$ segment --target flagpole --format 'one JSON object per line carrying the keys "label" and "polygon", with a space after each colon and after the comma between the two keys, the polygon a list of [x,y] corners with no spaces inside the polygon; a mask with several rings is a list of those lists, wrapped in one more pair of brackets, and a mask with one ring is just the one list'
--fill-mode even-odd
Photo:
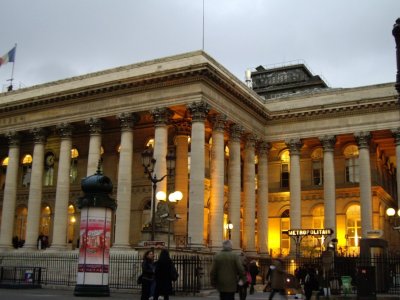
{"label": "flagpole", "polygon": [[15,61],[16,51],[17,43],[15,43],[15,51],[12,69],[11,77],[9,81],[10,81],[10,86],[8,87],[8,91],[12,91],[13,89],[13,84],[12,86],[14,73]]}
{"label": "flagpole", "polygon": [[204,25],[205,21],[204,14],[204,6],[205,0],[203,0],[203,8],[202,23],[202,49],[204,52],[204,27],[205,29]]}

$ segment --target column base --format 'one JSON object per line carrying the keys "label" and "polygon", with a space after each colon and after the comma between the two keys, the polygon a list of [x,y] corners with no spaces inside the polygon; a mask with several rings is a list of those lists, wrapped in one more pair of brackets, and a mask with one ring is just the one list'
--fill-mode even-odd
{"label": "column base", "polygon": [[106,297],[110,296],[110,290],[108,285],[76,285],[74,291],[74,296],[87,296],[102,297]]}

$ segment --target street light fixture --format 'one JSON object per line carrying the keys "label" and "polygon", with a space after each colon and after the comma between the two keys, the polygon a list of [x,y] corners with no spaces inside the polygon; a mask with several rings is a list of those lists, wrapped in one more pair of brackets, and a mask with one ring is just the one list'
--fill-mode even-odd
{"label": "street light fixture", "polygon": [[156,198],[156,194],[157,184],[158,183],[164,180],[167,176],[171,176],[172,172],[175,168],[175,161],[176,157],[171,150],[166,157],[167,163],[168,174],[166,174],[160,178],[157,178],[156,174],[153,174],[155,165],[157,160],[153,157],[153,148],[147,147],[142,153],[142,164],[144,168],[144,172],[148,175],[148,179],[152,182],[152,201],[151,205],[152,209],[151,222],[151,241],[155,241],[155,211],[156,199],[161,200],[164,192],[160,193],[161,192],[157,193],[160,198]]}
{"label": "street light fixture", "polygon": [[389,222],[392,224],[392,228],[395,230],[396,230],[400,231],[400,208],[397,212],[397,217],[396,214],[396,210],[393,208],[389,208],[386,210],[386,214],[389,218]]}
{"label": "street light fixture", "polygon": [[[167,246],[168,252],[170,249],[170,244],[171,226],[171,222],[177,221],[177,220],[181,219],[180,215],[176,214],[170,215],[169,211],[168,209],[168,213],[165,213],[159,217],[168,221],[168,235]],[[176,203],[182,200],[183,196],[182,192],[178,191],[173,191],[175,192],[170,193],[168,197],[168,201],[171,203]],[[166,197],[165,193],[163,192],[162,191],[163,195],[163,201],[166,201]]]}
{"label": "street light fixture", "polygon": [[231,240],[231,232],[233,228],[233,224],[228,220],[228,222],[229,223],[225,224],[225,227],[228,232],[228,239]]}

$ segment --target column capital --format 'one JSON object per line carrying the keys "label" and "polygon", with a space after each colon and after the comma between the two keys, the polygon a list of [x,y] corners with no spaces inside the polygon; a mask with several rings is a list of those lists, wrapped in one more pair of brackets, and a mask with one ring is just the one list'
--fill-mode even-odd
{"label": "column capital", "polygon": [[205,101],[202,101],[198,102],[194,102],[190,104],[187,105],[187,109],[188,109],[192,117],[192,121],[203,122],[204,122],[205,119],[210,109],[210,107]]}
{"label": "column capital", "polygon": [[189,121],[185,119],[181,119],[174,123],[174,126],[176,131],[176,135],[179,136],[183,135],[185,136],[189,136],[191,133],[191,125]]}
{"label": "column capital", "polygon": [[216,114],[209,117],[209,121],[212,123],[213,127],[212,129],[215,131],[223,131],[225,130],[225,126],[227,122],[227,118],[226,115],[222,114]]}
{"label": "column capital", "polygon": [[163,126],[167,125],[170,121],[171,117],[173,116],[173,112],[169,108],[163,107],[165,108],[157,108],[150,111],[150,113],[152,116],[154,121],[154,125],[157,127],[158,126]]}
{"label": "column capital", "polygon": [[122,112],[124,113],[120,113],[115,117],[120,120],[121,129],[124,130],[128,130],[133,128],[133,127],[140,119],[139,115],[134,113],[130,113]]}
{"label": "column capital", "polygon": [[263,156],[264,155],[268,155],[269,151],[271,147],[271,144],[268,142],[264,141],[260,141],[258,144],[258,151],[259,155]]}
{"label": "column capital", "polygon": [[56,128],[58,132],[62,139],[63,138],[70,138],[72,135],[73,126],[71,124],[67,123],[61,123],[57,125]]}
{"label": "column capital", "polygon": [[319,138],[322,144],[324,152],[333,152],[334,150],[335,145],[336,141],[336,136],[332,135],[326,135],[324,136]]}
{"label": "column capital", "polygon": [[247,134],[245,138],[245,148],[247,149],[251,148],[255,148],[255,147],[257,140],[257,136],[254,134]]}
{"label": "column capital", "polygon": [[45,143],[47,137],[48,131],[43,128],[42,128],[35,127],[31,129],[30,132],[33,136],[34,143],[37,144],[41,144]]}
{"label": "column capital", "polygon": [[99,118],[90,118],[86,120],[85,119],[85,124],[89,126],[90,135],[91,134],[100,134],[102,130],[103,121]]}
{"label": "column capital", "polygon": [[371,136],[369,132],[359,132],[354,134],[356,141],[358,145],[359,149],[365,148],[369,148],[370,140],[371,140]]}
{"label": "column capital", "polygon": [[292,139],[285,141],[285,142],[289,149],[290,155],[300,155],[302,145],[303,145],[301,140],[298,138],[294,138],[296,139]]}
{"label": "column capital", "polygon": [[400,128],[396,128],[398,129],[392,129],[391,131],[393,136],[395,140],[395,144],[396,146],[400,146]]}
{"label": "column capital", "polygon": [[8,140],[9,146],[19,146],[21,138],[20,134],[18,132],[14,131],[10,131],[6,133],[6,136]]}
{"label": "column capital", "polygon": [[241,138],[243,134],[244,130],[243,126],[242,126],[238,124],[232,124],[230,127],[229,131],[230,135],[230,139],[231,141],[240,142]]}

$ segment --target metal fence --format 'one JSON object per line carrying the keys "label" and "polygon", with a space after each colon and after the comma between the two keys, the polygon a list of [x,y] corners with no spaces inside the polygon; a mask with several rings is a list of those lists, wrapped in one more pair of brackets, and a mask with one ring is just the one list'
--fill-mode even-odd
{"label": "metal fence", "polygon": [[[77,252],[66,252],[54,253],[43,251],[39,252],[3,253],[0,254],[0,270],[9,270],[4,274],[11,274],[11,269],[18,269],[22,275],[3,277],[3,282],[0,276],[0,282],[6,283],[6,278],[8,283],[14,279],[15,285],[24,280],[24,272],[31,269],[40,270],[41,276],[40,280],[42,285],[49,285],[72,286],[76,285],[78,254]],[[179,274],[178,280],[174,284],[174,290],[179,293],[197,293],[201,290],[211,288],[208,274],[212,261],[212,256],[208,255],[194,254],[176,254],[178,255],[171,255]],[[113,289],[129,289],[140,290],[141,286],[137,284],[137,278],[141,273],[141,269],[142,257],[135,253],[111,253],[110,257],[109,280],[109,287]]]}
{"label": "metal fence", "polygon": [[[284,258],[282,259],[285,270],[290,274],[294,275],[299,285],[301,285],[302,278],[301,269],[307,267],[312,267],[317,270],[320,277],[320,285],[324,287],[329,288],[332,294],[358,294],[357,288],[362,285],[360,273],[368,270],[368,272],[372,271],[373,273],[369,279],[369,285],[375,285],[376,293],[385,293],[389,294],[400,295],[400,255],[386,255],[384,256],[373,256],[369,257],[355,256],[335,256],[332,263],[328,268],[324,268],[323,257],[314,257]],[[265,284],[265,277],[269,267],[273,259],[267,258],[265,259],[259,259],[260,273],[261,282]],[[347,281],[348,277],[350,281],[350,289],[345,289],[343,281]]]}

